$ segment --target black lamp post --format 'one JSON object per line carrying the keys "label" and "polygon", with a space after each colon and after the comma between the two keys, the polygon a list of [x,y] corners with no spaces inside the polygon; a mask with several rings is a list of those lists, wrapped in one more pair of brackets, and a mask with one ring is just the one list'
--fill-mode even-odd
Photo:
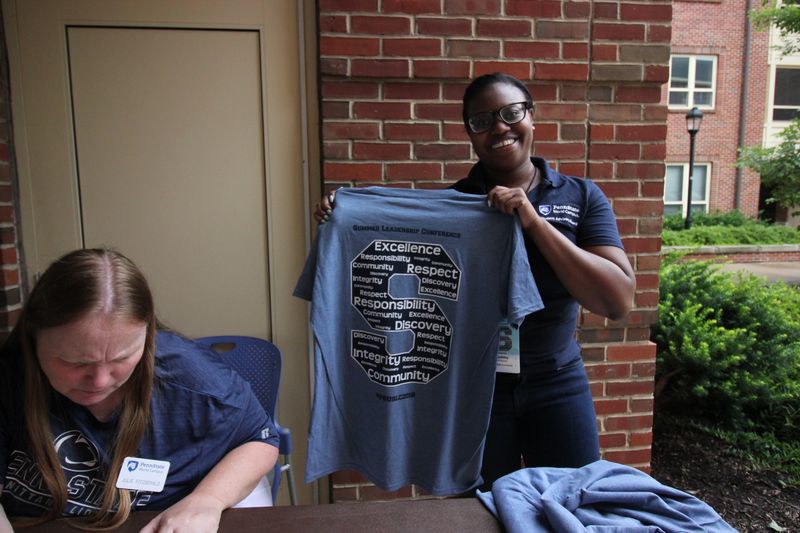
{"label": "black lamp post", "polygon": [[691,210],[694,160],[695,146],[695,137],[699,130],[703,118],[703,114],[697,107],[693,107],[686,115],[686,120],[687,130],[690,135],[690,145],[689,168],[687,199],[687,212],[685,220],[685,229],[691,228]]}

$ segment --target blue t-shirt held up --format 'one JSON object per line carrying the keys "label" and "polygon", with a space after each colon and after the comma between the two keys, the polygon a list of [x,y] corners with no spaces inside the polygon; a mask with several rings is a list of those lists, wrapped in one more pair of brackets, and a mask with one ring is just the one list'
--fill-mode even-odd
{"label": "blue t-shirt held up", "polygon": [[307,482],[341,469],[357,469],[379,487],[390,491],[413,483],[438,496],[469,491],[482,482],[479,472],[491,405],[498,345],[498,324],[503,317],[518,325],[526,315],[543,307],[532,276],[518,219],[487,207],[485,198],[449,190],[411,190],[371,187],[339,190],[331,220],[321,227],[294,294],[312,302],[311,321],[315,337],[315,393],[310,430],[306,477]]}

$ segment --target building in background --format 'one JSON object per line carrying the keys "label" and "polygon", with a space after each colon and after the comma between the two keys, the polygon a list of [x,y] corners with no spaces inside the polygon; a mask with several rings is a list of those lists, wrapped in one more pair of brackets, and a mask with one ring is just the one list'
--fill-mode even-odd
{"label": "building in background", "polygon": [[759,145],[763,142],[769,79],[768,53],[769,33],[753,31],[747,15],[751,4],[750,0],[674,0],[669,83],[663,86],[662,100],[668,107],[667,151],[664,190],[665,214],[682,213],[685,217],[688,206],[687,200],[690,140],[686,127],[685,115],[693,107],[698,107],[705,115],[696,139],[692,193],[693,212],[706,212],[738,210],[755,217],[759,209],[759,176],[755,172],[735,167],[738,147]]}

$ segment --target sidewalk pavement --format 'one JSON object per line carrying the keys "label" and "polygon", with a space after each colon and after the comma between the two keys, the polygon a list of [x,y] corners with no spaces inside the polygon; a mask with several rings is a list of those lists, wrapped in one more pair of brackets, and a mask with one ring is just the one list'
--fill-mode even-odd
{"label": "sidewalk pavement", "polygon": [[790,284],[800,286],[800,262],[764,262],[762,263],[725,263],[721,265],[721,270],[726,271],[746,271],[758,276],[762,276],[772,281],[783,281]]}

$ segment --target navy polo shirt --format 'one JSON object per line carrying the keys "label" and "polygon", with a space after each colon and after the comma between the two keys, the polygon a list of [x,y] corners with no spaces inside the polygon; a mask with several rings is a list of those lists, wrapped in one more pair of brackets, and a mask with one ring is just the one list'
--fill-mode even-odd
{"label": "navy polo shirt", "polygon": [[[593,246],[614,246],[624,249],[619,235],[615,217],[608,200],[598,186],[588,179],[561,174],[550,167],[544,158],[532,157],[532,161],[539,170],[542,177],[540,184],[528,193],[528,197],[540,217],[544,218],[572,242],[582,248]],[[537,248],[529,236],[525,234],[525,244],[534,279],[539,289],[544,305],[542,310],[527,315],[520,329],[521,359],[522,373],[529,374],[551,371],[568,363],[580,355],[580,348],[575,339],[578,305],[558,278],[554,270]],[[485,195],[491,187],[487,182],[485,170],[479,161],[471,170],[468,176],[451,187],[462,192]]]}

